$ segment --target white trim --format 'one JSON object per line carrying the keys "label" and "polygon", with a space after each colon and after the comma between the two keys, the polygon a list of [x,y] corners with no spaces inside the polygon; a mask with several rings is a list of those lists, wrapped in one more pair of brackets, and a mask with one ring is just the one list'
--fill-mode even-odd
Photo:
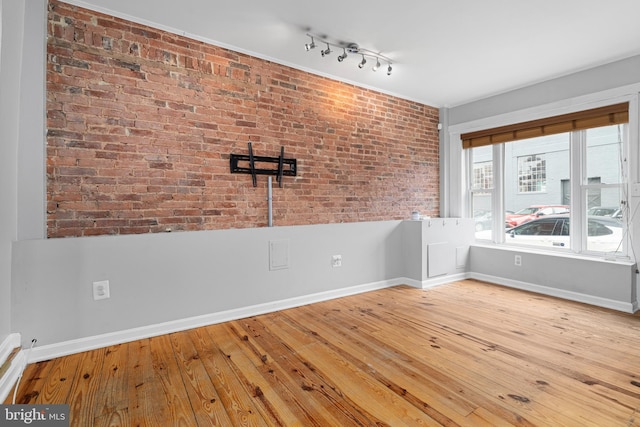
{"label": "white trim", "polygon": [[421,289],[427,288],[464,279],[469,276],[465,273],[446,275],[424,281],[420,281],[403,277],[328,291],[235,309],[182,319],[114,332],[35,347],[30,351],[27,363],[34,363],[54,358],[142,339],[190,329],[258,315],[329,300],[404,284]]}
{"label": "white trim", "polygon": [[21,339],[20,334],[16,333],[8,335],[0,345],[0,366],[5,362],[10,354],[15,348],[20,347],[21,343]]}
{"label": "white trim", "polygon": [[398,284],[403,284],[414,287],[420,289],[424,288],[423,287],[423,283],[422,281],[408,278],[402,278]]}
{"label": "white trim", "polygon": [[[538,293],[630,313],[634,312],[637,308],[634,304],[621,302],[563,290],[471,272],[440,276],[422,281],[403,277],[303,296],[198,316],[93,336],[35,347],[30,351],[28,360],[23,363],[33,363],[54,358],[156,336],[239,319],[347,296],[405,284],[420,289],[426,289],[457,281],[471,278],[514,288]],[[19,369],[13,379],[14,383],[20,374]],[[20,355],[23,359],[25,351],[21,350]],[[16,363],[22,359],[15,358]]]}
{"label": "white trim", "polygon": [[459,273],[457,274],[449,275],[449,274],[428,279],[421,282],[420,288],[426,289],[457,281],[464,280],[469,278],[469,273]]}
{"label": "white trim", "polygon": [[[20,351],[13,359],[7,371],[0,379],[0,403],[5,401],[14,385],[17,381],[26,365],[25,355],[23,351]],[[21,336],[17,333],[13,333],[6,337],[4,341],[0,345],[0,366],[5,363],[12,351],[16,348],[20,347],[21,343]]]}
{"label": "white trim", "polygon": [[615,310],[628,313],[634,313],[637,309],[636,305],[629,302],[624,302],[598,297],[591,295],[553,288],[536,284],[509,279],[499,277],[480,273],[476,273],[470,272],[469,278],[475,279],[504,286],[536,293],[573,301]]}
{"label": "white trim", "polygon": [[323,292],[266,303],[197,316],[135,328],[35,347],[34,347],[29,355],[28,363],[33,363],[54,358],[146,338],[239,319],[314,303],[403,284],[408,284],[419,287],[412,283],[407,283],[412,279],[399,278]]}

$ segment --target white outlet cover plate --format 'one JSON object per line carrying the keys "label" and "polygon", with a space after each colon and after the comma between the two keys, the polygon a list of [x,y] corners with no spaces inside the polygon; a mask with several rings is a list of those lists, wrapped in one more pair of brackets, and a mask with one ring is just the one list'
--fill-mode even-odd
{"label": "white outlet cover plate", "polygon": [[110,292],[109,281],[108,280],[102,281],[93,282],[93,296],[94,300],[99,300],[106,299],[110,298]]}

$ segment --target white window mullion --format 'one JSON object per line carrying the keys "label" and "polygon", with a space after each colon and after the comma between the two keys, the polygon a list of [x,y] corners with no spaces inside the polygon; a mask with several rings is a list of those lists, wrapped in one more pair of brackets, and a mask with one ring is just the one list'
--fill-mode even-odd
{"label": "white window mullion", "polygon": [[579,252],[583,251],[587,240],[582,238],[586,233],[587,226],[585,213],[586,205],[587,190],[585,186],[586,180],[584,173],[586,169],[586,160],[583,152],[583,148],[585,143],[585,131],[571,132],[570,141],[570,183],[571,189],[570,212],[570,246],[573,252]]}
{"label": "white window mullion", "polygon": [[497,243],[504,243],[505,239],[505,235],[504,231],[505,227],[505,213],[504,190],[505,169],[504,166],[505,151],[504,144],[497,144],[493,146],[493,160],[494,174],[492,199],[493,221],[493,240]]}

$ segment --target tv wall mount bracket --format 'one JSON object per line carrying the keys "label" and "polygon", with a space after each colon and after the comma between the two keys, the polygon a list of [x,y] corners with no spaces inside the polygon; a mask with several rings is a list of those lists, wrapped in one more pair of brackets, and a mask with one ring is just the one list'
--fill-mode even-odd
{"label": "tv wall mount bracket", "polygon": [[[248,155],[230,154],[230,169],[231,173],[243,173],[252,175],[253,186],[257,187],[257,175],[271,175],[275,176],[280,188],[283,186],[283,176],[297,176],[297,163],[296,159],[290,159],[284,158],[284,147],[281,148],[279,157],[254,156],[251,141],[248,144]],[[278,168],[269,168],[257,167],[256,164],[276,164]]]}

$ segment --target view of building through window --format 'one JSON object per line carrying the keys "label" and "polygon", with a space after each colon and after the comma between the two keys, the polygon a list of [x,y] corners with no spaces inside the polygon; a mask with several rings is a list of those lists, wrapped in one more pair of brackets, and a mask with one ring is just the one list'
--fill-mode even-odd
{"label": "view of building through window", "polygon": [[518,157],[518,188],[520,193],[535,192],[542,192],[546,191],[546,164],[544,154],[532,154]]}
{"label": "view of building through window", "polygon": [[490,239],[492,235],[492,195],[494,184],[492,153],[492,147],[488,146],[473,148],[473,154],[474,158],[472,174],[473,180],[471,189],[473,213],[475,220],[475,226],[476,232],[483,232]]}
{"label": "view of building through window", "polygon": [[[621,255],[625,253],[622,237],[626,234],[623,219],[625,198],[623,168],[626,125],[614,125],[585,130],[540,137],[493,145],[472,148],[470,168],[470,199],[476,224],[476,237],[507,244],[536,246],[571,250],[575,252],[601,252]],[[504,220],[503,237],[495,234],[495,199],[502,198],[505,212],[499,214]],[[503,158],[502,170],[496,170],[494,160],[497,156]],[[495,194],[495,181],[501,182],[502,194]]]}

